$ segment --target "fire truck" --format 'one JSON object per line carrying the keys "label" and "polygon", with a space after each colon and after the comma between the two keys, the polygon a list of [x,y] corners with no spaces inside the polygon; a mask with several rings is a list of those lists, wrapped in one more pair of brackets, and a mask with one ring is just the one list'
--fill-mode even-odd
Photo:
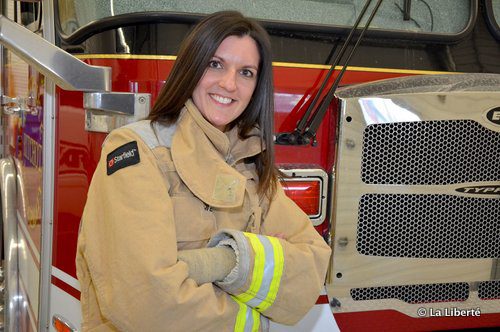
{"label": "fire truck", "polygon": [[[271,325],[273,331],[413,331],[500,327],[500,77],[500,0],[413,0],[374,1],[356,0],[149,1],[135,0],[0,0],[0,36],[2,125],[0,170],[3,324],[4,331],[78,331],[80,327],[80,286],[76,278],[75,257],[79,224],[93,172],[99,159],[101,144],[111,130],[146,117],[174,63],[182,37],[206,14],[232,8],[259,20],[271,35],[274,59],[276,164],[288,177],[284,178],[286,192],[310,217],[311,222],[331,246],[333,253],[324,293],[309,314],[295,327]],[[350,60],[341,73],[338,59]],[[349,53],[357,43],[356,53]]]}

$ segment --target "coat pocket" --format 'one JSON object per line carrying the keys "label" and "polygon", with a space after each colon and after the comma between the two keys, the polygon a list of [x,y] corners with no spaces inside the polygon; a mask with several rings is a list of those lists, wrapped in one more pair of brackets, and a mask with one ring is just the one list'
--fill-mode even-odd
{"label": "coat pocket", "polygon": [[174,213],[176,232],[177,241],[179,249],[188,249],[204,247],[216,229],[215,217],[212,211],[205,208],[205,204],[197,198],[193,196],[172,196],[172,201],[174,209]]}

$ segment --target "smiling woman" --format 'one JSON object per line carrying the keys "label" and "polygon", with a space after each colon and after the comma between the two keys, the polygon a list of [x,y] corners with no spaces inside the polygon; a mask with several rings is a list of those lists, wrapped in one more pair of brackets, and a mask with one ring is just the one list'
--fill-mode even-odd
{"label": "smiling woman", "polygon": [[225,131],[226,127],[240,116],[246,108],[250,101],[256,86],[259,62],[259,54],[256,43],[251,37],[247,36],[240,37],[236,36],[228,36],[220,45],[209,64],[207,69],[203,76],[194,90],[192,95],[193,101],[205,118],[213,125],[221,131]]}
{"label": "smiling woman", "polygon": [[208,16],[197,25],[185,40],[173,69],[148,119],[112,131],[104,143],[101,158],[91,183],[78,241],[77,272],[82,290],[83,330],[116,331],[199,331],[268,331],[269,320],[291,325],[300,320],[314,304],[323,285],[331,249],[315,230],[306,214],[286,196],[278,181],[274,164],[273,127],[273,95],[270,44],[267,34],[260,25],[236,12],[220,12]]}
{"label": "smiling woman", "polygon": [[[228,84],[234,84],[228,80],[230,72],[243,74],[238,82],[234,81],[235,86],[228,89],[239,89],[242,97],[230,107],[244,106],[236,116],[226,123],[210,123],[226,131],[236,126],[237,134],[240,138],[245,138],[252,133],[261,137],[262,151],[254,157],[259,178],[258,189],[259,194],[265,194],[271,197],[276,190],[277,174],[274,165],[274,109],[271,47],[268,34],[256,21],[246,18],[236,12],[221,12],[207,17],[194,27],[182,44],[175,64],[149,116],[150,121],[170,125],[177,121],[186,101],[192,98],[199,111],[210,121],[218,112],[212,111],[207,100],[216,100],[205,94],[217,91],[206,91],[203,98],[197,93],[206,89],[212,80],[219,76],[214,73],[224,74],[217,84],[224,86],[217,88],[220,96],[234,98],[235,92],[230,96],[220,91]],[[244,105],[244,94],[250,94],[249,101]],[[254,79],[249,78],[249,72],[253,73]],[[223,106],[220,98],[217,106]],[[255,85],[250,91],[247,87]]]}

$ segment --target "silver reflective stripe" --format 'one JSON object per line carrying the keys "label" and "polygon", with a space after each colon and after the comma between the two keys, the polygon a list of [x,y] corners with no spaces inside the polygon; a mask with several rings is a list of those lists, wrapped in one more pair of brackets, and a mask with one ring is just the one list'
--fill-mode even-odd
{"label": "silver reflective stripe", "polygon": [[259,332],[261,325],[263,331],[268,331],[268,321],[262,316],[254,308],[250,307],[243,303],[233,296],[231,296],[236,303],[238,304],[239,308],[236,318],[234,330],[236,332]]}
{"label": "silver reflective stripe", "polygon": [[247,304],[257,309],[261,302],[266,299],[268,295],[271,283],[274,277],[275,262],[274,259],[274,250],[269,240],[266,236],[258,235],[257,236],[264,248],[265,256],[264,274],[263,272],[262,282],[258,291],[254,298],[248,301]]}
{"label": "silver reflective stripe", "polygon": [[252,312],[252,308],[248,306],[246,306],[246,322],[244,331],[247,332],[252,332],[254,324]]}

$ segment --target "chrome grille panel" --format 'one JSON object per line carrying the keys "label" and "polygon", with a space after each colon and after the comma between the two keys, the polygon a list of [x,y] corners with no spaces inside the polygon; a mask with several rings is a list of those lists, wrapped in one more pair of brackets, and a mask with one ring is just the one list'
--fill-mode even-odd
{"label": "chrome grille panel", "polygon": [[487,281],[479,283],[478,297],[483,300],[500,299],[500,280],[490,280],[492,281]]}
{"label": "chrome grille panel", "polygon": [[359,205],[357,237],[357,249],[360,254],[374,256],[424,258],[500,258],[500,199],[490,199],[434,194],[366,194],[361,197]]}
{"label": "chrome grille panel", "polygon": [[334,234],[331,282],[328,286],[328,295],[340,303],[333,310],[338,313],[377,310],[395,310],[413,317],[421,317],[416,310],[422,307],[439,310],[454,307],[466,310],[480,307],[481,314],[500,313],[500,300],[497,296],[497,283],[491,283],[486,280],[497,280],[500,274],[497,262],[500,255],[500,193],[500,126],[488,120],[487,112],[500,106],[500,91],[450,91],[447,86],[432,92],[419,93],[405,92],[397,94],[391,91],[383,95],[365,94],[346,94],[341,99],[341,107],[337,162],[334,169],[335,183],[332,205],[334,212],[332,233]]}
{"label": "chrome grille panel", "polygon": [[398,299],[408,303],[425,303],[440,302],[465,301],[469,295],[469,285],[466,283],[445,283],[441,284],[429,284],[413,285],[391,286],[380,287],[360,288],[355,288],[350,291],[352,297],[355,301],[368,300],[393,299]]}
{"label": "chrome grille panel", "polygon": [[368,184],[426,185],[439,185],[486,181],[494,181],[500,179],[500,133],[487,129],[476,121],[468,120],[445,120],[437,121],[406,122],[375,124],[367,126],[364,131],[363,142],[361,175],[362,181]]}

